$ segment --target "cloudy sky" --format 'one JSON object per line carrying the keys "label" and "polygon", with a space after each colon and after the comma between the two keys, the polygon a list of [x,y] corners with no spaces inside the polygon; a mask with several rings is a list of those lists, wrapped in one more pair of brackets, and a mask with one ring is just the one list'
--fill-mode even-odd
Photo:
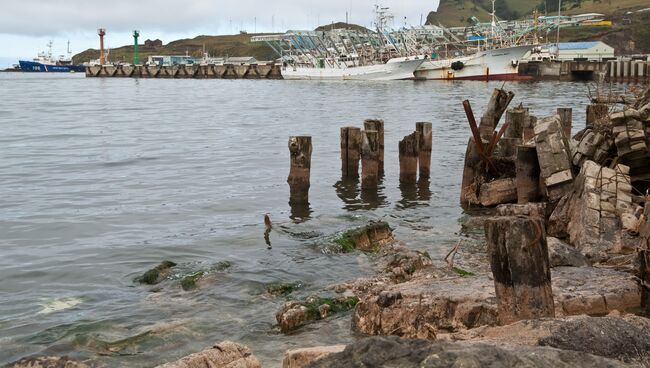
{"label": "cloudy sky", "polygon": [[[346,12],[350,13],[350,22],[369,26],[373,18],[373,7],[377,0],[330,0],[324,1],[302,0],[238,0],[234,1],[216,0],[111,0],[99,1],[77,0],[22,0],[18,1],[3,1],[0,13],[0,66],[7,66],[14,63],[20,58],[33,58],[38,51],[44,50],[49,39],[54,42],[54,54],[65,54],[66,44],[70,39],[73,54],[91,47],[98,48],[96,29],[102,27],[107,29],[106,43],[108,47],[116,47],[131,43],[130,31],[140,29],[142,40],[160,38],[166,43],[175,39],[193,37],[200,34],[231,34],[243,29],[249,32],[277,32],[289,29],[313,29],[319,24],[328,24],[334,21],[345,21]],[[418,25],[422,16],[426,17],[428,12],[437,8],[439,0],[383,0],[380,5],[390,7],[395,16],[395,27],[405,24]]]}

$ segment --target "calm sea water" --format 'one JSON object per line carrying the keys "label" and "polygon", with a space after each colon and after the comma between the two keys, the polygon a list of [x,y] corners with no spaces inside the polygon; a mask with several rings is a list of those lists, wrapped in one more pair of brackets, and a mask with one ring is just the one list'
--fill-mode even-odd
{"label": "calm sea water", "polygon": [[[270,297],[264,293],[266,283],[302,281],[306,286],[295,294],[300,298],[323,290],[329,285],[372,273],[372,257],[360,254],[336,254],[325,251],[332,234],[374,219],[386,219],[396,230],[397,238],[440,259],[459,236],[461,211],[458,201],[464,151],[469,132],[460,101],[469,97],[478,116],[496,83],[473,82],[451,83],[438,82],[336,83],[265,81],[85,79],[82,75],[46,75],[0,74],[0,361],[0,365],[31,355],[67,355],[110,367],[148,367],[180,357],[226,339],[248,344],[266,366],[278,366],[283,352],[291,347],[351,342],[353,338],[346,315],[308,326],[286,336],[275,329],[274,313],[286,299]],[[376,198],[360,197],[354,188],[340,186],[339,127],[351,125],[360,126],[365,118],[380,118],[386,121],[386,177]],[[412,131],[417,121],[432,121],[434,129],[431,192],[400,190],[398,182],[397,141]],[[517,95],[513,104],[523,102],[538,116],[552,113],[556,107],[574,106],[574,127],[583,126],[587,92],[586,84],[546,83],[507,84]],[[295,222],[288,204],[288,136],[313,135],[312,180],[309,217]],[[217,262],[230,261],[233,266],[197,291],[183,292],[175,282],[166,283],[157,291],[135,284],[132,279],[163,260],[172,260],[187,272],[208,268]],[[272,249],[267,249],[263,236],[263,215],[268,212],[277,230],[271,234]]]}

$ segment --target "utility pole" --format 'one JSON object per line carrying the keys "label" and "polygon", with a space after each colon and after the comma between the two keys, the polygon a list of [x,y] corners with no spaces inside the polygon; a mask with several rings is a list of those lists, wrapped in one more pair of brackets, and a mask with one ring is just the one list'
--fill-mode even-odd
{"label": "utility pole", "polygon": [[558,56],[559,54],[559,48],[560,36],[561,18],[561,8],[562,0],[557,0],[559,1],[558,10],[558,14],[557,33],[557,38],[556,43],[558,50]]}
{"label": "utility pole", "polygon": [[134,65],[138,65],[140,64],[139,53],[139,46],[138,39],[140,35],[139,31],[134,29],[133,33],[134,43],[134,54],[133,63]]}

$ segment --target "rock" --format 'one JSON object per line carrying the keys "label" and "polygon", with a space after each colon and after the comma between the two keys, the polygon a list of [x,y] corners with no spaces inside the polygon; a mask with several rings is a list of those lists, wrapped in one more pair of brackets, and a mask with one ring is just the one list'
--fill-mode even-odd
{"label": "rock", "polygon": [[351,345],[347,346],[343,352],[329,355],[311,364],[310,368],[383,367],[418,368],[423,367],[498,367],[502,368],[517,367],[624,367],[627,365],[617,361],[580,352],[564,351],[550,347],[528,346],[495,346],[484,344],[440,342],[434,342],[423,340],[411,340],[394,337],[373,337],[358,341]]}
{"label": "rock", "polygon": [[356,229],[349,230],[340,235],[334,242],[340,246],[343,252],[351,252],[356,249],[364,251],[375,251],[384,246],[393,242],[394,240],[390,226],[386,222],[381,221],[377,222],[371,222],[367,225]]}
{"label": "rock", "polygon": [[479,201],[482,206],[489,207],[501,204],[517,202],[517,190],[516,179],[512,178],[507,178],[505,179],[498,179],[491,182],[482,184],[480,188]]}
{"label": "rock", "polygon": [[225,341],[201,352],[190,355],[180,359],[178,361],[161,365],[157,368],[203,368],[207,367],[214,368],[257,368],[261,367],[260,363],[247,346],[235,343],[229,341]]}
{"label": "rock", "polygon": [[589,266],[589,263],[586,257],[576,249],[559,239],[552,237],[547,237],[547,242],[551,267],[569,266],[574,267],[578,267]]}
{"label": "rock", "polygon": [[650,319],[631,315],[621,317],[615,316],[598,317],[580,316],[556,319],[548,319],[521,321],[507,326],[499,327],[484,327],[452,335],[451,339],[469,340],[494,345],[511,344],[548,346],[564,350],[571,350],[619,360],[629,363],[641,364],[647,367],[650,363]]}
{"label": "rock", "polygon": [[173,262],[169,261],[163,261],[162,263],[154,268],[147,271],[141,276],[135,279],[135,283],[136,282],[143,284],[154,285],[159,283],[168,277],[171,273],[171,269],[177,265]]}
{"label": "rock", "polygon": [[36,357],[32,358],[25,358],[6,367],[21,368],[89,368],[90,366],[84,363],[72,360],[67,357]]}
{"label": "rock", "polygon": [[[440,280],[429,274],[420,274],[415,278],[405,283],[394,285],[382,283],[375,287],[366,285],[368,292],[362,296],[353,313],[352,326],[354,331],[371,335],[394,335],[410,338],[426,338],[433,339],[438,333],[450,333],[486,325],[497,325],[497,306],[494,281],[485,274],[469,277],[447,277]],[[641,291],[635,279],[629,274],[608,269],[589,267],[558,267],[551,270],[551,279],[556,316],[564,316],[584,314],[593,315],[605,315],[616,310],[620,311],[633,310],[641,306]]]}
{"label": "rock", "polygon": [[296,290],[304,287],[306,285],[300,281],[285,283],[281,282],[271,283],[266,286],[266,290],[269,294],[277,296],[286,296],[292,293]]}
{"label": "rock", "polygon": [[293,349],[285,352],[282,365],[283,368],[304,368],[320,359],[332,354],[341,352],[345,349],[345,345],[336,345],[334,346],[327,346],[308,348]]}
{"label": "rock", "polygon": [[276,313],[276,320],[282,332],[288,332],[308,323],[317,320],[324,319],[331,315],[349,311],[355,307],[359,300],[356,296],[347,297],[342,295],[342,297],[332,298],[310,297],[305,302],[292,301],[285,303]]}
{"label": "rock", "polygon": [[400,245],[392,245],[382,249],[379,263],[381,272],[387,275],[393,280],[397,282],[401,282],[409,280],[417,271],[429,268],[433,265],[429,254],[418,251],[412,250],[410,248]]}
{"label": "rock", "polygon": [[548,205],[547,203],[527,203],[525,204],[515,204],[501,205],[497,207],[497,216],[517,216],[536,217],[540,218],[545,221],[548,215],[547,213]]}

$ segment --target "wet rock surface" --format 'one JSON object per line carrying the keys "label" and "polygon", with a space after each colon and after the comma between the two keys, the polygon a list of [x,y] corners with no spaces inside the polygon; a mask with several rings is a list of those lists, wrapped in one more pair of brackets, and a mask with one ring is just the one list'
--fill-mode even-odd
{"label": "wet rock surface", "polygon": [[327,356],[309,365],[310,368],[378,367],[484,367],[624,367],[628,365],[617,361],[581,352],[567,351],[547,347],[529,346],[496,346],[484,344],[437,342],[432,342],[424,340],[410,340],[391,337],[374,337],[359,341],[347,347],[343,352]]}
{"label": "wet rock surface", "polygon": [[286,351],[283,359],[282,368],[303,368],[329,355],[342,352],[346,346],[344,345],[336,345],[332,346],[327,346],[308,348],[295,349]]}
{"label": "wet rock surface", "polygon": [[650,366],[650,320],[645,318],[631,315],[617,316],[611,316],[602,317],[581,316],[555,319],[547,319],[520,321],[511,325],[500,327],[485,327],[450,335],[450,340],[469,340],[482,343],[497,345],[508,344],[548,346],[564,350],[577,351],[614,359],[629,363]]}
{"label": "wet rock surface", "polygon": [[243,345],[227,341],[225,341],[203,351],[187,356],[176,361],[158,366],[158,368],[253,368],[261,368],[260,364],[249,348]]}
{"label": "wet rock surface", "polygon": [[71,359],[67,357],[37,357],[33,358],[25,358],[15,363],[9,365],[8,367],[17,368],[89,368],[90,366],[84,363],[77,361]]}
{"label": "wet rock surface", "polygon": [[393,242],[394,242],[392,231],[388,223],[382,221],[372,222],[365,226],[358,228],[346,231],[333,241],[340,246],[343,252],[353,252],[355,249],[368,252],[377,251],[382,247]]}

